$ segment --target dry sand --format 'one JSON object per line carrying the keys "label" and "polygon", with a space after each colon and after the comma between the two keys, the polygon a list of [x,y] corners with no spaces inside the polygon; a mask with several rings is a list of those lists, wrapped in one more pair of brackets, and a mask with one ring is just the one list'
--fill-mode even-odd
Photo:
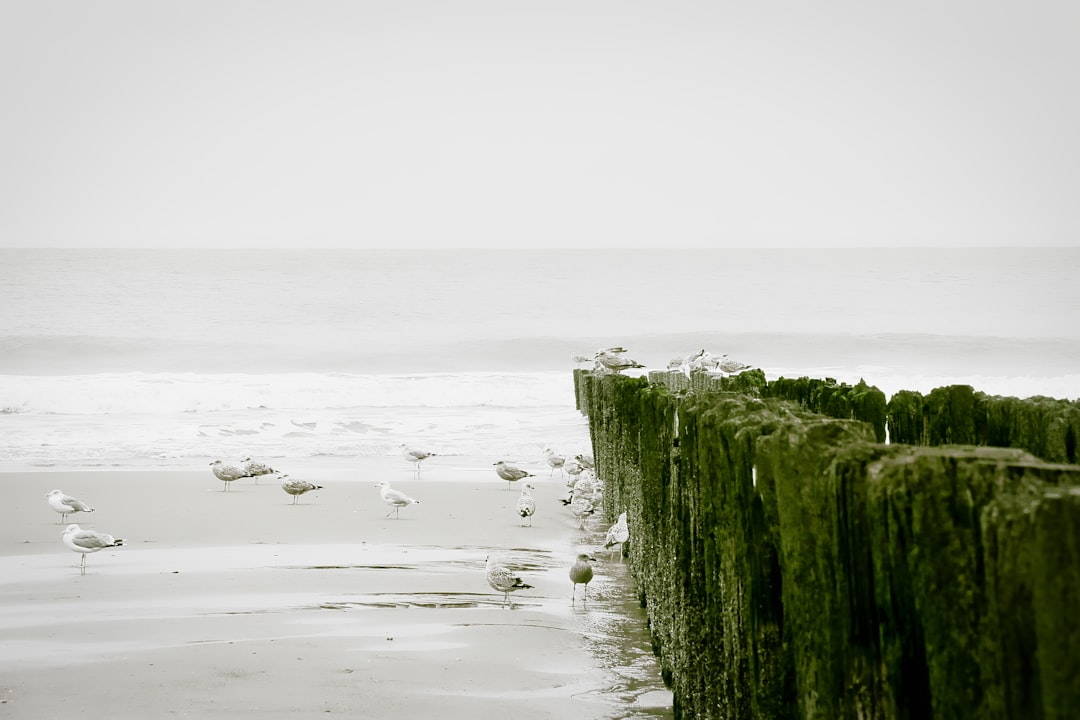
{"label": "dry sand", "polygon": [[[670,717],[670,696],[659,685],[645,645],[642,613],[634,613],[632,584],[621,561],[598,550],[606,525],[597,517],[584,532],[559,502],[566,485],[537,469],[534,527],[521,527],[515,509],[519,487],[509,490],[483,459],[453,458],[426,461],[420,480],[400,458],[359,459],[352,469],[281,466],[288,474],[326,486],[293,502],[273,478],[237,480],[226,493],[207,467],[181,471],[121,470],[0,474],[5,490],[0,541],[0,718],[51,718],[76,714],[118,718],[279,716],[301,718],[343,714],[366,718],[605,718]],[[66,520],[126,539],[126,546],[88,555],[86,575],[80,575],[77,555],[60,543],[61,519],[46,503],[45,493],[57,487],[97,508]],[[484,580],[485,557],[497,550],[533,589],[511,594],[511,607]],[[599,557],[587,602],[572,603],[568,569],[580,547]],[[422,501],[389,518],[374,483],[385,479]]]}

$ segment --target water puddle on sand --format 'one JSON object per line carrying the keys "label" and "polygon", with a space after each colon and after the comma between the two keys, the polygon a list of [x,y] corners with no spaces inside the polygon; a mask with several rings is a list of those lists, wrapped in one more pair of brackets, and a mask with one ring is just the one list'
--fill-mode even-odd
{"label": "water puddle on sand", "polygon": [[[602,550],[603,535],[586,529],[579,540],[580,545],[561,553],[526,547],[499,550],[507,563],[531,582],[542,579],[545,588],[557,588],[558,597],[551,594],[515,595],[511,598],[513,610],[551,613],[580,633],[585,648],[609,681],[605,687],[587,691],[583,697],[610,707],[612,720],[667,720],[674,717],[671,693],[663,684],[649,634],[645,610],[640,605],[635,581],[618,549],[610,554]],[[335,611],[396,608],[447,609],[491,608],[502,606],[502,597],[494,593],[442,592],[372,593],[325,601],[319,605],[293,609]],[[420,562],[398,564],[290,566],[297,571],[325,571],[390,569],[429,572],[483,572],[483,548],[459,547],[455,548],[428,548],[412,557]],[[568,573],[569,564],[579,551],[592,554],[595,576],[586,589],[579,585],[574,600]]]}

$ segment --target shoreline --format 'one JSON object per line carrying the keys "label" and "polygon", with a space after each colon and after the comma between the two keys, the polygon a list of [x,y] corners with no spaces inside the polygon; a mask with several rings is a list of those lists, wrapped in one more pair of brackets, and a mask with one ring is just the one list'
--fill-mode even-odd
{"label": "shoreline", "polygon": [[[9,488],[6,521],[0,528],[0,563],[4,636],[0,643],[0,700],[18,716],[39,717],[67,712],[76,697],[82,711],[119,717],[225,714],[231,717],[262,716],[270,708],[298,718],[342,711],[374,718],[420,717],[475,718],[501,710],[522,718],[671,717],[671,700],[656,671],[631,679],[607,655],[622,652],[626,663],[640,667],[648,646],[643,613],[627,609],[635,597],[624,562],[599,550],[608,523],[598,517],[583,531],[558,500],[566,491],[560,477],[532,477],[538,508],[533,527],[522,527],[514,509],[520,491],[467,457],[445,465],[425,464],[419,481],[401,458],[353,458],[353,467],[288,471],[325,487],[292,500],[274,480],[238,479],[226,493],[209,470],[124,470],[3,472],[0,479]],[[56,486],[97,508],[66,520],[126,539],[126,545],[88,555],[86,575],[78,574],[78,556],[60,543],[61,522],[43,496]],[[533,589],[511,594],[511,607],[484,580],[484,557],[497,550]],[[571,602],[570,562],[581,548],[598,558],[588,601]],[[391,518],[374,485],[383,478],[422,501]],[[612,627],[633,635],[629,645]]]}

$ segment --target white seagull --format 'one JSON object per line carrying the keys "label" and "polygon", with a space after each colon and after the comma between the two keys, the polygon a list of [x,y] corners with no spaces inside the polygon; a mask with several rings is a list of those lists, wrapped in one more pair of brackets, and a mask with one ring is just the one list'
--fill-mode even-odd
{"label": "white seagull", "polygon": [[588,518],[595,512],[595,508],[591,500],[585,497],[581,497],[574,495],[569,507],[571,514],[579,519],[580,528],[584,529]]}
{"label": "white seagull", "polygon": [[527,477],[535,477],[533,474],[514,466],[507,464],[504,460],[494,463],[498,476],[508,482],[508,491],[512,483]]}
{"label": "white seagull", "polygon": [[571,567],[569,571],[569,576],[573,583],[572,601],[576,599],[576,584],[582,584],[585,586],[583,599],[587,600],[587,586],[593,577],[594,573],[590,561],[596,559],[585,553],[580,553]]}
{"label": "white seagull", "polygon": [[46,495],[49,504],[53,510],[62,515],[59,525],[66,521],[66,515],[80,512],[94,512],[94,508],[90,507],[81,501],[69,495],[65,494],[60,489],[54,489]]}
{"label": "white seagull", "polygon": [[258,484],[258,480],[260,476],[277,474],[277,471],[265,463],[253,460],[249,455],[242,462],[242,466],[244,471],[247,475],[255,479],[255,484]]}
{"label": "white seagull", "polygon": [[414,463],[414,475],[418,477],[420,474],[420,466],[422,461],[428,458],[436,455],[436,453],[412,448],[403,443],[400,446],[402,456],[406,461]]}
{"label": "white seagull", "polygon": [[381,497],[385,503],[393,508],[386,516],[387,518],[392,513],[396,519],[399,517],[399,512],[401,508],[413,504],[419,504],[419,500],[415,499],[400,491],[391,488],[389,482],[385,481],[381,481],[375,486],[380,488]]}
{"label": "white seagull", "polygon": [[566,457],[558,454],[552,448],[546,448],[544,451],[547,463],[551,469],[548,476],[552,475],[555,469],[560,469],[560,475],[563,475],[563,467],[566,461]]}
{"label": "white seagull", "polygon": [[623,545],[629,538],[629,531],[627,523],[627,514],[625,510],[619,516],[617,520],[608,530],[605,539],[604,548],[612,552],[615,545],[619,545],[621,550]]}
{"label": "white seagull", "polygon": [[110,547],[118,547],[126,543],[124,539],[115,538],[111,535],[90,530],[82,530],[78,524],[69,524],[62,533],[62,541],[70,549],[81,554],[80,570],[81,574],[85,574],[86,555]]}
{"label": "white seagull", "polygon": [[522,489],[517,505],[517,513],[522,517],[521,524],[525,527],[525,520],[528,519],[528,526],[532,527],[532,517],[535,513],[536,505],[535,501],[530,491],[535,490],[533,485],[526,483]]}
{"label": "white seagull", "polygon": [[485,576],[488,583],[493,589],[504,593],[504,606],[509,603],[509,593],[521,589],[530,589],[534,586],[525,583],[508,568],[489,555],[486,559],[486,572]]}
{"label": "white seagull", "polygon": [[210,464],[213,471],[214,475],[225,483],[224,491],[228,491],[230,483],[237,479],[250,476],[243,468],[233,465],[227,465],[220,460],[216,460]]}
{"label": "white seagull", "polygon": [[726,374],[735,374],[751,368],[752,366],[735,360],[730,358],[724,353],[717,367]]}
{"label": "white seagull", "polygon": [[645,366],[637,361],[610,350],[605,350],[597,353],[595,360],[602,367],[613,372],[618,373],[625,369],[644,368]]}
{"label": "white seagull", "polygon": [[281,476],[281,486],[284,492],[293,496],[293,500],[292,504],[297,504],[299,496],[313,490],[323,489],[323,486],[319,486],[307,481],[299,479],[292,479],[287,473]]}

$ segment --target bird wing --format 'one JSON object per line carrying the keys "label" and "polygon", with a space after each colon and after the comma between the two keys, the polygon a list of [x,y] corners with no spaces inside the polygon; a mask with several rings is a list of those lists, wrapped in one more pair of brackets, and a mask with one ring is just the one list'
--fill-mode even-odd
{"label": "bird wing", "polygon": [[415,500],[404,493],[400,491],[389,488],[384,488],[383,493],[383,498],[386,502],[398,505],[406,505],[415,502]]}
{"label": "bird wing", "polygon": [[110,535],[88,530],[80,530],[73,535],[71,539],[73,544],[86,549],[99,549],[112,546],[116,543],[115,539]]}

